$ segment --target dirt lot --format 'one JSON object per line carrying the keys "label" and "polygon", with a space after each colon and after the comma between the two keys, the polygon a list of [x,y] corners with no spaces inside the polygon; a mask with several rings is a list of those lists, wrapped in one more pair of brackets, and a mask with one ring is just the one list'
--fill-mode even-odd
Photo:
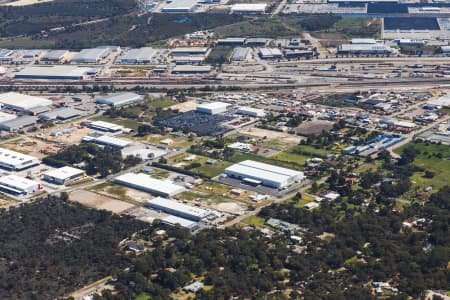
{"label": "dirt lot", "polygon": [[197,102],[193,100],[189,101],[183,103],[179,103],[171,106],[169,107],[173,110],[177,109],[181,112],[187,112],[185,111],[195,110],[197,106]]}
{"label": "dirt lot", "polygon": [[105,195],[107,197],[122,199],[132,203],[136,201],[136,204],[142,203],[146,203],[146,202],[153,197],[148,193],[130,188],[124,186],[113,184],[101,184],[91,188],[91,190],[99,194]]}
{"label": "dirt lot", "polygon": [[25,154],[33,156],[41,159],[45,157],[51,152],[56,153],[59,149],[55,144],[37,139],[25,137],[25,138],[9,143],[2,144],[2,147],[15,151]]}
{"label": "dirt lot", "polygon": [[317,120],[309,122],[304,122],[294,130],[299,134],[304,135],[309,135],[313,134],[317,135],[321,133],[323,132],[321,131],[328,131],[332,129],[333,127],[333,122],[328,121],[324,120]]}
{"label": "dirt lot", "polygon": [[89,191],[82,190],[78,190],[70,193],[69,200],[80,203],[84,205],[98,209],[102,209],[110,211],[119,214],[135,206],[127,202],[122,201],[118,200],[102,195]]}
{"label": "dirt lot", "polygon": [[[51,136],[50,134],[55,131],[57,130],[53,129],[48,129],[44,134],[44,138],[54,141],[70,145],[71,144],[75,144],[80,143],[81,139],[86,135],[95,131],[85,127],[79,127],[74,125],[73,128],[72,132],[65,133],[57,136]],[[68,126],[65,128],[69,128],[72,126]]]}
{"label": "dirt lot", "polygon": [[280,132],[269,130],[253,127],[254,128],[244,129],[242,130],[238,133],[244,134],[251,135],[259,137],[266,137],[270,140],[275,139],[282,140],[287,143],[296,144],[298,144],[302,138],[301,137],[290,134],[284,132]]}
{"label": "dirt lot", "polygon": [[222,202],[224,203],[220,203],[211,206],[212,208],[217,210],[220,211],[238,215],[241,215],[245,213],[247,207],[244,205],[239,203],[233,202]]}

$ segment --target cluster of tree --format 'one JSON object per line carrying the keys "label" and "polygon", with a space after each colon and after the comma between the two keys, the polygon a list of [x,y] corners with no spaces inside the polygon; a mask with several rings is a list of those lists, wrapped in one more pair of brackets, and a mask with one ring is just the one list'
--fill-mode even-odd
{"label": "cluster of tree", "polygon": [[[110,0],[112,1],[98,0],[91,1],[85,0],[69,0],[67,1],[55,1],[27,6],[0,6],[0,36],[32,35],[57,27],[67,26],[96,19],[106,18],[128,13],[136,9],[135,2],[128,0]],[[77,26],[73,30],[83,30],[82,26]]]}
{"label": "cluster of tree", "polygon": [[[165,240],[156,241],[152,252],[141,255],[135,258],[129,271],[121,273],[115,286],[117,293],[106,292],[95,297],[99,300],[130,299],[145,294],[154,299],[170,299],[171,294],[200,276],[206,285],[212,287],[199,291],[195,299],[228,299],[232,298],[271,299],[374,299],[368,283],[372,281],[389,281],[401,291],[389,299],[405,299],[409,296],[416,297],[426,289],[446,289],[448,285],[448,274],[447,263],[450,258],[450,237],[448,233],[450,198],[450,187],[445,187],[433,196],[424,206],[414,205],[401,212],[395,212],[390,209],[377,210],[369,206],[367,210],[351,210],[342,202],[324,203],[322,209],[311,211],[296,207],[293,203],[273,205],[262,209],[259,215],[264,218],[275,217],[309,229],[303,236],[306,246],[302,254],[293,250],[282,232],[267,238],[257,231],[229,228],[224,230],[207,229],[193,236],[181,229],[174,229]],[[402,227],[402,221],[413,218],[425,218],[431,221],[419,232]],[[325,232],[329,233],[329,238],[325,239],[318,237]],[[151,239],[151,234],[142,233],[144,239]],[[285,295],[286,290],[292,291]]]}
{"label": "cluster of tree", "polygon": [[84,164],[84,167],[88,175],[94,175],[99,173],[101,177],[105,177],[111,174],[116,173],[124,169],[127,169],[142,162],[141,158],[131,155],[123,158],[120,149],[105,147],[102,148],[92,143],[85,143],[78,145],[72,145],[54,155],[48,156],[43,159],[44,163],[56,167],[61,167],[65,165]]}
{"label": "cluster of tree", "polygon": [[63,296],[88,284],[107,276],[117,274],[130,263],[126,256],[121,255],[117,243],[149,225],[144,223],[119,217],[106,211],[90,209],[75,203],[67,202],[53,196],[49,197],[6,210],[0,210],[0,279],[0,299],[55,299]]}

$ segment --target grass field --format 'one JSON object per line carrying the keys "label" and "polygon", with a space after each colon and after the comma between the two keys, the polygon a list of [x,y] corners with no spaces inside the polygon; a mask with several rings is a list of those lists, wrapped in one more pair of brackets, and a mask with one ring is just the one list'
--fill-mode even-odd
{"label": "grass field", "polygon": [[297,208],[301,208],[302,207],[306,204],[315,200],[312,196],[308,195],[302,194],[302,196],[300,200],[295,203],[295,207]]}
{"label": "grass field", "polygon": [[241,221],[241,224],[245,226],[251,226],[263,228],[267,228],[267,226],[265,224],[265,219],[261,217],[255,216],[249,216]]}
{"label": "grass field", "polygon": [[173,105],[177,103],[178,102],[165,98],[158,98],[160,99],[156,99],[149,102],[149,105],[154,108],[165,108]]}
{"label": "grass field", "polygon": [[[432,172],[435,174],[433,178],[427,178],[423,177],[424,173],[422,172],[415,172],[411,178],[412,184],[412,190],[422,190],[429,186],[433,187],[433,190],[437,190],[442,187],[450,184],[450,146],[446,145],[429,144],[429,145],[422,143],[415,144],[414,142],[401,147],[394,152],[401,154],[403,149],[411,145],[416,149],[420,151],[420,154],[415,158],[414,163],[416,165]],[[436,156],[439,152],[442,158]]]}
{"label": "grass field", "polygon": [[143,123],[130,119],[113,118],[106,116],[99,116],[94,118],[91,120],[109,122],[115,124],[123,126],[130,129],[137,130],[137,128]]}

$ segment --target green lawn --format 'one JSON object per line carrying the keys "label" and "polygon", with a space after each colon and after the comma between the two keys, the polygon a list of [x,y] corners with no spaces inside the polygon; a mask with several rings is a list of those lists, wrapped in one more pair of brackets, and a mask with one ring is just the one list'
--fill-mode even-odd
{"label": "green lawn", "polygon": [[244,226],[248,226],[248,225],[252,226],[265,228],[267,227],[265,224],[265,219],[261,217],[257,216],[249,216],[241,221],[241,222]]}
{"label": "green lawn", "polygon": [[[422,190],[430,185],[435,191],[446,185],[450,184],[450,146],[446,145],[429,144],[428,146],[424,143],[410,143],[395,150],[396,153],[401,154],[404,148],[411,145],[416,149],[420,151],[420,154],[414,159],[414,164],[427,170],[434,172],[435,176],[432,178],[423,178],[424,172],[415,172],[411,178],[412,184],[412,190]],[[442,154],[442,158],[439,158],[434,155],[438,153]]]}
{"label": "green lawn", "polygon": [[142,123],[139,122],[135,120],[129,119],[116,118],[112,118],[107,116],[99,116],[94,118],[91,120],[99,121],[103,121],[108,122],[119,125],[135,130],[137,130],[137,129]]}
{"label": "green lawn", "polygon": [[301,208],[302,207],[308,203],[313,202],[315,200],[313,196],[302,194],[302,196],[300,200],[295,203],[295,207],[297,208]]}
{"label": "green lawn", "polygon": [[165,108],[173,105],[177,103],[178,102],[165,98],[158,98],[160,99],[156,99],[149,102],[149,105],[154,108]]}
{"label": "green lawn", "polygon": [[231,163],[223,161],[218,161],[217,163],[213,164],[207,164],[205,163],[201,166],[197,168],[192,169],[192,170],[201,174],[207,177],[212,178],[217,176],[221,174],[225,168],[226,168],[231,165]]}
{"label": "green lawn", "polygon": [[149,300],[151,299],[149,295],[145,293],[142,293],[138,295],[135,299],[136,300]]}

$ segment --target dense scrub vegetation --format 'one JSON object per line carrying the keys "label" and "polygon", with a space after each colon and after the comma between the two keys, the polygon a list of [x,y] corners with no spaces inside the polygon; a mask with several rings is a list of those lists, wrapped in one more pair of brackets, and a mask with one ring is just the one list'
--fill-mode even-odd
{"label": "dense scrub vegetation", "polygon": [[[258,230],[247,231],[237,228],[205,230],[194,236],[179,230],[174,241],[160,241],[153,252],[139,256],[134,260],[131,270],[121,274],[116,285],[117,295],[106,292],[96,299],[132,299],[138,295],[147,294],[153,299],[168,299],[183,286],[200,277],[209,288],[197,293],[197,299],[228,299],[232,297],[258,299],[282,299],[302,297],[306,299],[373,299],[369,286],[371,281],[388,281],[400,291],[393,299],[406,299],[407,295],[417,297],[427,288],[448,289],[449,275],[447,264],[450,258],[450,236],[448,231],[450,199],[450,187],[447,186],[431,197],[425,205],[414,205],[401,212],[385,209],[378,211],[369,206],[364,212],[361,208],[349,208],[342,202],[327,203],[320,210],[310,211],[287,204],[273,205],[261,211],[260,217],[277,217],[308,229],[304,236],[306,247],[302,253],[294,250],[282,232],[267,239]],[[418,230],[412,230],[401,225],[403,221],[424,218],[423,226]]]}
{"label": "dense scrub vegetation", "polygon": [[118,242],[145,227],[145,223],[124,219],[105,211],[89,209],[82,206],[67,202],[55,197],[45,199],[0,211],[0,286],[0,299],[55,299],[75,290],[86,284],[117,273],[128,264],[127,257],[119,255]]}
{"label": "dense scrub vegetation", "polygon": [[91,143],[85,143],[78,145],[72,145],[54,155],[45,157],[43,161],[47,164],[56,167],[61,167],[66,165],[83,164],[87,174],[92,175],[99,173],[101,177],[105,177],[110,174],[116,173],[120,171],[131,167],[143,161],[142,159],[131,155],[123,158],[120,149],[116,149],[105,147],[103,148]]}

